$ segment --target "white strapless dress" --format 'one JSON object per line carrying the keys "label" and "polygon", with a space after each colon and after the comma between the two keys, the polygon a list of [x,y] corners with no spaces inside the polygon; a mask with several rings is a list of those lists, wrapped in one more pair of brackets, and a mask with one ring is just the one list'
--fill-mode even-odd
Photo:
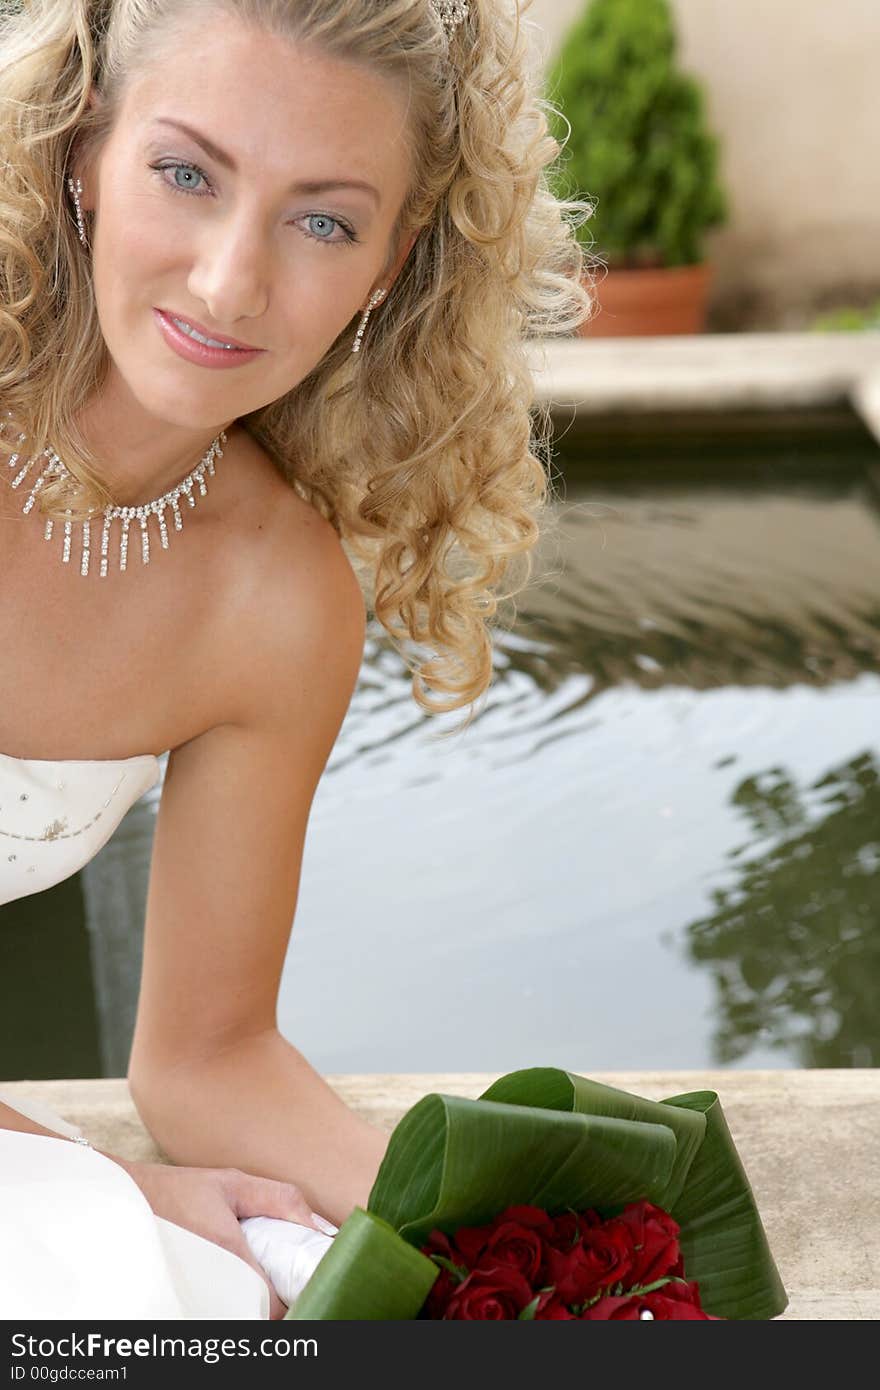
{"label": "white strapless dress", "polygon": [[[120,1165],[86,1145],[0,1128],[0,1319],[269,1319],[269,1292],[262,1277],[239,1256],[155,1214],[138,1186]],[[77,872],[102,848],[136,800],[161,779],[161,765],[153,753],[116,760],[29,760],[0,753],[0,905],[42,890]],[[258,1217],[241,1222],[251,1248],[270,1276],[281,1297],[291,1303],[333,1238],[292,1222]],[[0,1101],[60,1135],[73,1136],[82,1132],[44,1104],[4,1090],[0,1080]]]}
{"label": "white strapless dress", "polygon": [[48,888],[77,872],[104,846],[135,801],[161,779],[159,759],[151,753],[118,760],[73,760],[55,761],[24,759],[0,753],[0,905]]}

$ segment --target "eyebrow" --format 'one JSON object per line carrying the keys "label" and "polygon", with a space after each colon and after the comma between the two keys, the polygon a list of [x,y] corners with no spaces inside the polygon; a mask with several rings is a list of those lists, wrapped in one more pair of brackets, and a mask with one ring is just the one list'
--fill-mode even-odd
{"label": "eyebrow", "polygon": [[[351,179],[296,180],[290,187],[289,191],[297,193],[318,194],[332,189],[347,188],[357,189],[366,192],[372,196],[378,206],[381,202],[380,191],[371,184],[361,180]],[[198,143],[218,164],[234,173],[239,171],[232,156],[223,150],[207,137],[185,123],[172,118],[158,117],[154,123],[169,126],[177,129]]]}

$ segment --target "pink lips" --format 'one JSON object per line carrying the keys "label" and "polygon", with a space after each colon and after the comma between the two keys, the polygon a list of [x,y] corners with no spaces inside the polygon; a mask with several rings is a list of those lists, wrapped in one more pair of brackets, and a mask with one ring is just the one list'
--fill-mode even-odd
{"label": "pink lips", "polygon": [[175,314],[171,311],[162,309],[161,312],[170,318],[176,318],[183,322],[203,335],[244,350],[257,351],[263,350],[237,339],[229,335],[211,330],[204,326],[200,322],[179,314]]}
{"label": "pink lips", "polygon": [[[178,328],[167,312],[154,307],[153,312],[160,330],[170,347],[186,360],[203,366],[225,368],[244,365],[262,355],[263,349],[235,346],[231,348],[213,348],[197,341]],[[198,331],[210,336],[198,323],[186,319],[185,321]],[[229,338],[230,343],[237,341]]]}

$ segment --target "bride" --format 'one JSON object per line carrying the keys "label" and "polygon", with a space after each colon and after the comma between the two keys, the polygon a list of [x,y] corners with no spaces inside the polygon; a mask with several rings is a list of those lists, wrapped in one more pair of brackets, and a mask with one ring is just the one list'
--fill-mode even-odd
{"label": "bride", "polygon": [[153,847],[138,1012],[127,1077],[137,1111],[171,1163],[132,1162],[91,1148],[63,1118],[35,1103],[0,1101],[0,1306],[4,1317],[283,1317],[286,1304],[245,1228],[257,1216],[301,1241],[366,1204],[388,1137],[349,1109],[276,1025],[276,995],[294,913],[310,806],[360,672],[368,604],[408,664],[416,702],[427,715],[474,705],[491,681],[490,621],[514,556],[529,566],[548,489],[532,402],[525,338],[570,331],[591,312],[578,226],[587,205],[554,197],[544,170],[561,148],[549,136],[517,1],[349,0],[29,0],[0,20],[0,545],[0,645],[0,903],[40,891],[76,872],[103,846],[133,802],[159,778],[158,755],[169,752]]}

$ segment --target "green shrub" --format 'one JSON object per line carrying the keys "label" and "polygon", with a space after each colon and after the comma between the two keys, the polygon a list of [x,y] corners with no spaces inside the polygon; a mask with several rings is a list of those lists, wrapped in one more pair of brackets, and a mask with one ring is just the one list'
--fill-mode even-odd
{"label": "green shrub", "polygon": [[550,113],[551,132],[565,149],[552,176],[556,195],[588,197],[596,210],[581,238],[611,266],[686,265],[704,260],[703,233],[727,220],[729,206],[716,174],[719,142],[706,128],[702,91],[697,80],[675,70],[676,38],[668,0],[594,0],[571,29],[547,75],[546,95],[571,124],[570,138],[564,121]]}

